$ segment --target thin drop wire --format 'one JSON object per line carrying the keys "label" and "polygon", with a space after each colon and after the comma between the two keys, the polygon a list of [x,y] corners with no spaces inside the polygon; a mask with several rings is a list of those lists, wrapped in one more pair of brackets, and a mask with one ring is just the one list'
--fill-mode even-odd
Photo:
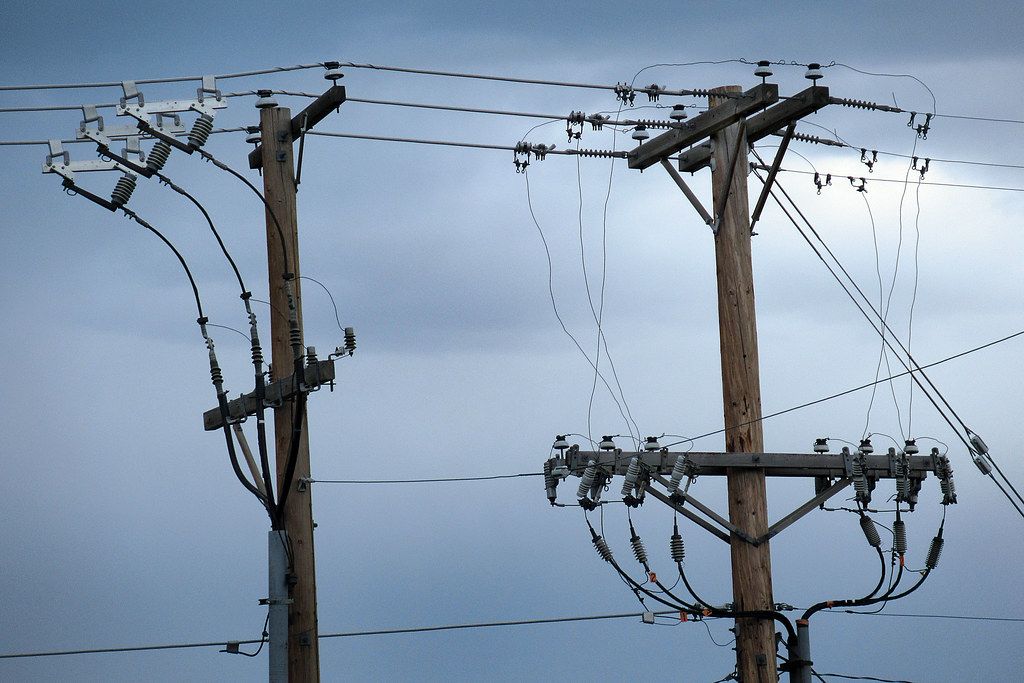
{"label": "thin drop wire", "polygon": [[[608,212],[613,184],[615,167],[614,158],[609,163],[608,183],[602,210],[602,278],[600,302],[599,330],[605,345],[605,354],[607,358],[628,418],[628,422],[632,422],[632,427],[636,433],[636,448],[640,448],[641,432],[631,413],[618,377],[614,362],[608,348],[602,325],[605,297],[605,287],[607,279],[607,236]],[[618,129],[612,129],[612,151],[616,151],[618,139]],[[624,103],[620,101],[616,114],[616,119],[621,118],[621,114]]]}
{"label": "thin drop wire", "polygon": [[[873,241],[876,274],[878,283],[879,303],[879,310],[882,310],[883,303],[883,287],[877,230],[870,204],[867,199],[866,193],[860,193],[863,198],[870,222]],[[862,439],[867,437],[870,424],[871,413],[879,385],[878,381],[881,376],[882,365],[886,360],[886,348],[885,329],[883,325],[881,333],[881,342],[875,376],[876,383],[873,385],[866,415]],[[879,319],[884,322],[884,317],[880,314]],[[889,375],[893,374],[890,368]]]}
{"label": "thin drop wire", "polygon": [[[907,163],[903,186],[898,207],[898,242],[893,277],[885,305],[884,313],[887,320],[897,282],[902,252],[904,232],[903,211],[908,188],[910,175],[915,162]],[[910,323],[908,323],[907,347],[908,355],[912,347],[912,321],[913,301],[911,307]],[[914,262],[915,266],[914,277],[914,290],[916,296],[917,280],[917,255],[915,246]],[[919,137],[915,134],[911,153],[911,157],[917,159],[915,155]],[[894,401],[899,415],[899,403],[895,394],[895,385],[890,383]],[[913,383],[911,383],[909,404],[912,405]],[[912,419],[908,412],[908,432]],[[898,418],[898,422],[902,433],[902,421]],[[918,230],[917,241],[919,245],[920,234]],[[918,216],[920,211],[920,207],[918,202]],[[905,439],[907,434],[903,434]]]}
{"label": "thin drop wire", "polygon": [[321,282],[315,278],[303,275],[299,278],[311,281],[323,288],[330,300],[334,311],[336,322],[340,330],[344,333],[344,328],[340,321],[339,312],[334,298],[330,290]]}
{"label": "thin drop wire", "polygon": [[225,325],[217,324],[208,322],[207,325],[210,327],[214,327],[232,331],[238,334],[248,341],[249,337],[238,329]]}
{"label": "thin drop wire", "polygon": [[[914,316],[920,277],[920,245],[921,237],[920,226],[921,204],[920,198],[921,178],[916,182],[915,197],[916,208],[914,224],[915,236],[913,265],[914,267],[913,288],[908,321],[908,350],[912,340]],[[914,383],[910,382],[909,386],[907,434],[913,436],[912,426],[914,391]]]}
{"label": "thin drop wire", "polygon": [[[532,220],[540,235],[545,252],[548,268],[548,286],[549,296],[554,314],[565,334],[571,339],[573,343],[604,383],[617,406],[621,415],[626,419],[622,406],[616,398],[606,378],[599,371],[595,364],[576,338],[568,329],[558,310],[553,288],[553,264],[548,243],[534,211],[532,203],[529,176],[529,170],[525,169],[523,173],[525,180],[527,194],[528,206]],[[593,440],[589,434],[584,436],[593,444]]]}
{"label": "thin drop wire", "polygon": [[[917,362],[909,353],[892,330],[887,328],[889,335],[907,357],[906,361],[897,353],[897,358],[909,373],[921,390],[936,408],[969,450],[974,450],[965,435],[956,428],[951,419],[940,407],[938,402],[922,384],[921,379],[925,381],[955,420],[960,424],[966,434],[970,429],[930,379]],[[776,186],[808,227],[854,288],[859,294],[874,316],[868,314],[831,267],[827,264],[819,251],[812,244],[812,248],[843,288],[867,320],[881,336],[881,332],[874,322],[875,318],[881,319],[880,314],[871,306],[870,301],[839,261],[817,231],[777,180]],[[790,214],[783,208],[784,212],[810,246],[810,241],[796,223]],[[782,209],[781,202],[772,189],[772,196]],[[891,346],[891,350],[896,353],[896,348]],[[758,178],[764,181],[758,173]]]}
{"label": "thin drop wire", "polygon": [[[861,300],[857,299],[828,262],[803,231],[775,193],[773,188],[770,193],[784,213],[843,289],[854,304],[878,334],[882,335],[881,331],[875,323],[876,319],[881,319],[880,314],[875,310],[866,297],[828,247],[822,240],[820,236],[796,205],[792,201],[780,184],[776,180],[776,185],[807,225],[847,278],[860,295]],[[936,408],[943,418],[969,450],[974,449],[963,433],[953,424],[952,420],[940,406],[935,398],[921,385],[917,375],[921,375],[938,394],[937,390],[913,358],[905,360],[897,354],[897,358]],[[943,402],[961,424],[964,429],[968,429],[952,409],[943,397]],[[865,302],[871,311],[870,315],[860,300]],[[757,177],[764,183],[764,179],[758,173]],[[909,365],[914,364],[913,371]],[[891,348],[895,353],[895,347]]]}
{"label": "thin drop wire", "polygon": [[[906,349],[890,330],[888,330],[890,334],[900,346],[904,354],[908,355],[906,361],[897,353],[897,358],[900,362],[907,370],[911,377],[918,385],[921,390],[958,437],[964,444],[967,448],[969,452],[974,452],[974,447],[968,440],[966,435],[959,430],[953,423],[952,419],[947,415],[946,410],[958,421],[966,433],[971,433],[970,430],[945,398],[937,388],[914,358],[908,354]],[[875,325],[872,318],[868,313],[855,298],[828,263],[824,259],[818,250],[814,247],[789,213],[772,190],[771,194],[784,212],[818,256],[837,280],[864,316],[880,335],[882,331]],[[1004,495],[1011,503],[1022,517],[1024,517],[1024,511],[1017,504],[1002,485],[993,476],[992,480],[996,482],[997,486]],[[924,379],[941,400],[946,409],[945,411],[938,402],[924,386],[918,376],[919,375]],[[1022,499],[1020,495],[1006,477],[1002,475],[1007,484],[1017,495],[1018,499]],[[800,214],[802,219],[807,222],[806,218],[795,204],[793,204],[794,209]],[[791,203],[793,202],[783,188],[779,184],[779,188]],[[808,222],[808,226],[819,240],[821,240],[820,236]],[[890,343],[890,347],[895,354],[896,350]],[[832,253],[822,241],[822,243],[826,250]],[[876,317],[880,317],[877,311],[873,311]],[[758,179],[764,180],[758,173]],[[841,265],[837,263],[840,268],[845,272]],[[915,367],[911,370],[910,363]],[[870,303],[865,299],[870,309]],[[861,295],[863,299],[862,291]]]}
{"label": "thin drop wire", "polygon": [[835,63],[828,66],[839,66],[861,74],[879,77],[902,78],[910,79],[915,81],[923,87],[929,94],[932,100],[932,115],[935,116],[937,106],[935,94],[930,87],[917,77],[911,74],[883,73],[865,71],[842,63]]}

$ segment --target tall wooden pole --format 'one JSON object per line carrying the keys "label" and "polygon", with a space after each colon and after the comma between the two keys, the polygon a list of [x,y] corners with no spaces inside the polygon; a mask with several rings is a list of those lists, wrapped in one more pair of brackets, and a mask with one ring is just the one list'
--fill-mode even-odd
{"label": "tall wooden pole", "polygon": [[[747,141],[741,121],[714,134],[714,165],[712,173],[713,202],[716,208],[727,193],[715,238],[724,408],[727,452],[764,452],[762,428],[756,324],[755,318],[747,182]],[[754,546],[733,533],[731,540],[731,552],[734,602],[737,611],[773,610],[770,554],[768,542]],[[777,679],[773,620],[742,618],[736,620],[736,641],[738,672],[742,683],[774,683]],[[730,521],[752,538],[760,538],[768,529],[765,475],[762,469],[731,468],[727,473]],[[713,89],[712,93],[739,93],[742,89],[736,85]],[[710,107],[714,106],[727,98],[711,96]],[[730,161],[736,166],[730,173]]]}
{"label": "tall wooden pole", "polygon": [[[268,252],[268,269],[270,288],[273,380],[287,378],[294,370],[294,353],[290,341],[289,306],[283,275],[290,272],[293,276],[291,283],[300,330],[302,322],[299,271],[299,251],[296,206],[296,188],[293,163],[290,109],[274,107],[261,109],[262,157],[265,197],[283,231],[286,254],[282,250],[282,240],[276,223],[268,210],[266,219]],[[292,603],[289,610],[288,669],[290,683],[318,683],[320,678],[312,511],[310,486],[299,490],[295,482],[310,477],[308,430],[304,421],[293,481],[282,513],[292,552],[292,570],[296,582],[291,593]],[[277,483],[279,492],[283,484],[295,416],[292,404],[288,402],[274,410]]]}

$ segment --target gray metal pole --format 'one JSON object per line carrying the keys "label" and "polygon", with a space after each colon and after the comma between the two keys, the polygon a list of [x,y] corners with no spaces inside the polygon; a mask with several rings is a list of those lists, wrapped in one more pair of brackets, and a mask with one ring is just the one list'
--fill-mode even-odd
{"label": "gray metal pole", "polygon": [[810,659],[809,624],[807,620],[803,619],[796,620],[797,636],[797,640],[795,650],[789,654],[796,659],[795,665],[791,670],[791,674],[790,679],[792,683],[812,683],[812,663]]}
{"label": "gray metal pole", "polygon": [[269,621],[268,625],[269,639],[269,683],[288,683],[288,604],[289,606],[287,579],[288,564],[287,543],[287,532],[283,530],[270,530],[268,538],[268,589]]}

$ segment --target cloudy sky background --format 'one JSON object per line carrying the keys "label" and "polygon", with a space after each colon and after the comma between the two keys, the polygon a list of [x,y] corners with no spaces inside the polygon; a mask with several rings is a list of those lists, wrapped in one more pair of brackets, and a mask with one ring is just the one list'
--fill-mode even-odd
{"label": "cloudy sky background", "polygon": [[[606,243],[604,329],[628,407],[643,434],[696,436],[722,428],[713,242],[708,231],[662,169],[633,172],[623,162],[552,155],[516,175],[510,152],[313,136],[307,140],[298,200],[302,270],[332,291],[342,325],[356,327],[359,351],[338,364],[339,386],[311,397],[309,417],[314,479],[398,479],[538,473],[555,433],[628,433],[615,404],[600,386],[591,403],[593,372],[551,311],[546,238],[555,300],[566,326],[592,356],[597,334],[584,286],[581,239],[592,293],[599,291]],[[201,431],[201,413],[215,404],[190,289],[172,253],[138,225],[61,191],[58,177],[39,173],[47,147],[0,145],[4,376],[0,654],[258,639],[265,613],[267,516],[232,475],[221,435]],[[704,8],[671,3],[507,4],[247,5],[220,3],[94,3],[88,11],[14,0],[0,9],[2,86],[229,74],[327,60],[604,85],[627,82],[649,65],[733,60],[837,63],[822,81],[836,95],[931,111],[951,115],[1020,120],[1020,9],[1010,2],[969,9],[959,3],[825,5],[740,3]],[[913,352],[920,363],[930,363],[1024,329],[1020,289],[1023,193],[938,184],[1024,188],[1022,124],[939,117],[923,141],[907,125],[908,115],[830,107],[800,123],[798,131],[902,155],[1011,165],[1002,167],[933,161],[920,188],[906,158],[882,153],[871,174],[855,150],[792,143],[780,181],[873,301],[893,287],[890,322],[905,341],[913,307]],[[643,609],[593,549],[581,510],[549,507],[539,478],[415,485],[313,485],[320,634],[439,625],[632,613]],[[965,448],[924,397],[904,380],[876,392],[862,391],[764,422],[768,451],[808,451],[817,436],[859,440],[866,428],[882,448],[912,436],[925,448],[948,445],[961,503],[948,511],[942,562],[920,591],[873,616],[818,613],[810,623],[816,671],[912,680],[1012,680],[1019,674],[1024,623],[893,616],[1023,617],[1017,578],[1024,520],[971,463]],[[399,635],[332,638],[320,642],[323,680],[721,679],[735,664],[727,621],[651,626],[625,619]],[[764,413],[775,412],[873,381],[880,347],[877,336],[774,204],[768,203],[753,245]],[[864,594],[877,580],[877,560],[849,513],[814,512],[772,541],[775,600],[799,606]],[[611,91],[421,76],[350,67],[343,81],[349,97],[547,114],[618,111]],[[984,437],[1011,482],[1022,484],[1018,338],[937,367],[928,374],[968,425]],[[220,654],[214,648],[0,660],[3,680],[260,680],[267,661]],[[318,127],[325,132],[513,146],[519,139],[567,146],[562,121],[462,114],[348,102]],[[180,247],[196,275],[210,320],[241,329],[245,321],[234,278],[196,208],[163,187],[142,180],[129,205]],[[242,184],[197,158],[174,154],[164,172],[207,206],[257,298],[267,298],[263,208]],[[688,576],[715,603],[731,599],[726,545],[686,522]],[[730,62],[647,68],[635,80],[678,89],[757,84],[752,65]],[[3,142],[72,138],[81,111],[0,113]],[[344,341],[326,292],[304,280],[305,340],[323,353]],[[122,92],[108,88],[0,92],[0,108],[115,103]],[[937,483],[929,478],[909,525],[911,566],[920,566],[942,514]],[[660,573],[667,576],[672,513],[653,500],[632,515]],[[328,86],[318,68],[218,82],[224,93],[266,88],[318,94]],[[251,389],[247,342],[230,330],[213,330],[231,394]],[[770,517],[777,520],[812,495],[811,481],[769,482]],[[606,534],[622,565],[633,568],[623,506],[604,509]],[[207,149],[240,171],[246,167],[244,133],[213,135]],[[254,97],[234,97],[215,123],[226,129],[257,123]],[[773,78],[785,96],[805,88],[804,67],[779,65]],[[629,134],[586,130],[582,147],[629,149]],[[148,100],[195,96],[194,82],[141,86]],[[706,477],[696,483],[699,498],[725,511],[723,484]],[[107,197],[115,175],[81,174],[81,186]],[[664,118],[642,95],[621,117]],[[710,180],[704,170],[690,183],[708,205]],[[819,196],[804,170],[834,177]],[[94,158],[91,145],[68,145],[73,159]],[[718,435],[695,442],[698,451],[724,448]],[[868,178],[868,194],[854,192],[846,175]],[[296,113],[309,99],[278,97]],[[559,498],[573,503],[573,480]]]}

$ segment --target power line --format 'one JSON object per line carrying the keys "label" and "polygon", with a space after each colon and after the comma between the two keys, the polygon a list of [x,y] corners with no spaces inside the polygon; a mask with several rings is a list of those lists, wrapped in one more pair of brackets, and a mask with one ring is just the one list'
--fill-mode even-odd
{"label": "power line", "polygon": [[[608,620],[643,617],[642,613],[631,613],[585,616],[459,624],[347,632],[317,635],[319,639],[403,634],[511,626],[580,622],[585,621]],[[222,647],[228,642],[244,645],[260,643],[261,639],[222,641],[162,645],[89,649],[0,654],[0,659],[31,658],[89,654],[120,653],[161,650],[212,647]],[[676,612],[659,612],[655,614],[676,614]]]}
{"label": "power line", "polygon": [[[921,187],[955,187],[971,189],[979,189],[1001,191],[1024,192],[1024,188],[1020,187],[1013,187],[969,184],[926,181],[922,179],[920,183]],[[868,182],[876,182],[904,184],[906,180],[873,177],[864,179]],[[790,169],[780,168],[777,172],[787,172],[808,175],[815,175],[816,171],[807,171],[795,169]],[[859,179],[859,176],[852,176],[848,174],[836,173],[831,175],[835,178],[842,178]],[[765,164],[759,164],[754,166],[760,170],[770,170]]]}
{"label": "power line", "polygon": [[[643,617],[644,612],[615,614],[471,623],[344,632],[318,635],[319,639],[359,637],[476,629],[482,628],[505,627],[622,619]],[[90,654],[121,653],[162,650],[213,647],[222,647],[228,642],[244,645],[261,643],[261,639],[227,640],[161,645],[104,648],[0,654],[0,659],[32,658]],[[864,613],[846,610],[829,612],[824,614],[858,614],[864,616],[871,616],[997,622],[1024,623],[1024,618],[965,615],[878,613]],[[676,615],[678,611],[657,611],[655,616]]]}
{"label": "power line", "polygon": [[532,472],[515,474],[465,477],[434,478],[392,480],[341,480],[307,479],[308,483],[335,484],[395,484],[428,483],[458,482],[492,480],[539,476],[543,476],[543,472]]}
{"label": "power line", "polygon": [[833,673],[821,673],[812,670],[815,676],[824,681],[825,677],[834,678],[840,678],[850,680],[857,680],[874,681],[882,683],[914,683],[905,679],[890,679],[871,676],[862,676],[848,675]]}
{"label": "power line", "polygon": [[[74,83],[66,84],[46,84],[24,85],[0,86],[0,91],[54,90],[63,89],[121,87],[123,81],[115,82]],[[257,70],[216,75],[214,77],[218,80],[223,80],[299,70],[322,67],[324,66],[323,61],[311,64],[275,67]],[[202,81],[204,76],[195,76],[156,78],[134,80],[135,84],[150,84],[195,81]]]}

